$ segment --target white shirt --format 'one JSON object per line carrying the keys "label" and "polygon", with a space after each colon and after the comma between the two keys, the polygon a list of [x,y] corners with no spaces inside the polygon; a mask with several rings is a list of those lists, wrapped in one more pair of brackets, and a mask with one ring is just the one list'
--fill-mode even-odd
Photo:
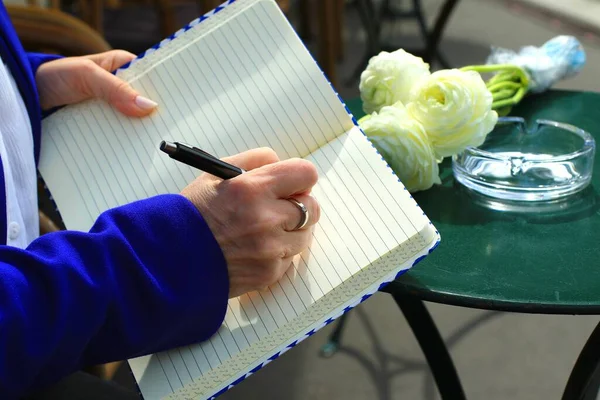
{"label": "white shirt", "polygon": [[0,157],[3,165],[6,198],[7,228],[7,244],[15,247],[24,248],[39,235],[39,222],[37,196],[37,178],[31,125],[26,107],[15,82],[8,68],[4,63],[0,61]]}

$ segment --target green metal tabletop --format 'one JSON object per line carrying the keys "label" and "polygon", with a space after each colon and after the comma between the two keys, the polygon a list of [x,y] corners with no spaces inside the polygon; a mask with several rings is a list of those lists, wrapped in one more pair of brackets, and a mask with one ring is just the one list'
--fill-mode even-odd
{"label": "green metal tabletop", "polygon": [[[387,287],[386,291],[394,290],[413,294],[424,300],[468,307],[532,313],[600,314],[600,203],[597,191],[600,186],[600,164],[597,151],[592,182],[587,189],[554,210],[541,212],[513,213],[495,211],[480,204],[474,196],[454,180],[450,160],[445,160],[440,169],[442,185],[414,194],[415,199],[440,232],[442,239],[440,246],[422,262]],[[511,116],[522,116],[530,123],[538,119],[548,119],[575,125],[589,132],[600,141],[600,93],[561,91],[554,91],[528,96],[512,111]],[[347,106],[357,119],[365,115],[359,98],[347,102]]]}

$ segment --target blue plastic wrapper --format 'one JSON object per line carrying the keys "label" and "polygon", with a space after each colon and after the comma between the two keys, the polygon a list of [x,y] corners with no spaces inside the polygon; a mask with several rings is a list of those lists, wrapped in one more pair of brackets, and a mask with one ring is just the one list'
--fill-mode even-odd
{"label": "blue plastic wrapper", "polygon": [[524,69],[530,77],[530,83],[528,92],[535,93],[543,92],[559,81],[576,75],[583,67],[586,61],[586,55],[582,45],[575,37],[562,35],[549,40],[540,47],[528,46],[521,48],[519,52],[508,49],[493,47],[485,64],[507,64],[516,65]]}

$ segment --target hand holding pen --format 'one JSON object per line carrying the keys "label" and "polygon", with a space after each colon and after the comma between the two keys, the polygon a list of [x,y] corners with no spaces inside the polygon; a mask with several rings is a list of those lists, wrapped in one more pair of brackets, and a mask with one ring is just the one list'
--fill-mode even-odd
{"label": "hand holding pen", "polygon": [[[227,262],[231,298],[250,291],[263,289],[279,280],[292,264],[293,258],[308,248],[312,234],[312,227],[319,221],[320,209],[316,200],[308,194],[317,181],[318,175],[313,163],[298,159],[280,161],[273,150],[264,148],[251,150],[221,160],[200,149],[179,143],[162,142],[159,148],[175,160],[207,172],[196,179],[180,193],[194,204],[211,230]],[[199,268],[211,268],[203,264],[199,259]]]}

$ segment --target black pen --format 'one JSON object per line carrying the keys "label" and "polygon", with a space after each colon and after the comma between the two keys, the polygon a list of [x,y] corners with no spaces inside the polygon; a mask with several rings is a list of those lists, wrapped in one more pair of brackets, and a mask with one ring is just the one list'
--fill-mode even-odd
{"label": "black pen", "polygon": [[188,145],[176,142],[174,143],[162,141],[159,148],[173,159],[223,179],[229,179],[238,176],[246,171],[240,168],[225,162],[202,150]]}

